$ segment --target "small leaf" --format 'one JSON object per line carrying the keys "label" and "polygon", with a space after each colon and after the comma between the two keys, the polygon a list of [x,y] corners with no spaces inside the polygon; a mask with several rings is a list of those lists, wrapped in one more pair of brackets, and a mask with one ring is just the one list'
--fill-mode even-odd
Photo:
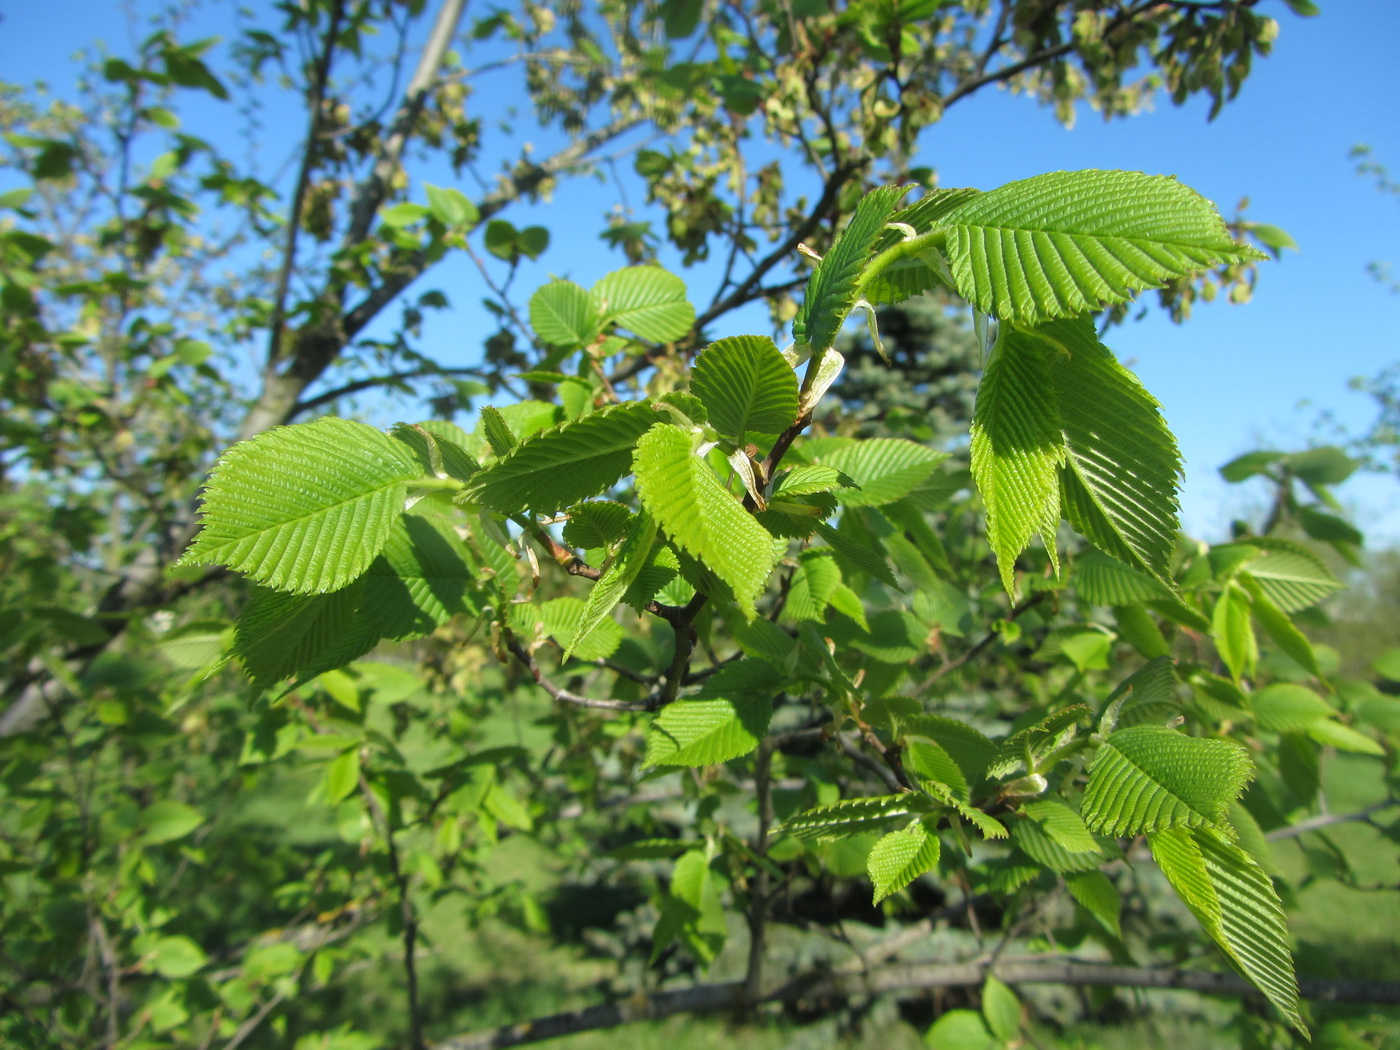
{"label": "small leaf", "polygon": [[208,958],[199,945],[187,936],[161,936],[143,959],[143,969],[147,966],[153,971],[163,977],[174,980],[191,976],[207,964]]}
{"label": "small leaf", "polygon": [[433,216],[445,226],[455,229],[467,229],[479,223],[480,215],[476,205],[458,190],[451,188],[444,188],[425,183],[424,187],[429,201],[429,208]]}
{"label": "small leaf", "polygon": [[531,297],[529,304],[530,323],[537,336],[549,345],[567,348],[590,345],[599,336],[601,319],[593,299],[586,290],[573,282],[565,280],[556,280],[540,287]]}
{"label": "small leaf", "polygon": [[182,838],[204,823],[205,818],[201,812],[191,806],[174,800],[164,799],[152,803],[142,811],[140,821],[143,842],[150,844],[164,843]]}
{"label": "small leaf", "polygon": [[867,861],[867,869],[874,888],[874,904],[903,888],[919,876],[935,867],[939,859],[940,847],[938,838],[930,833],[919,823],[910,828],[890,833],[882,837],[872,848]]}
{"label": "small leaf", "polygon": [[344,800],[358,787],[360,772],[360,760],[359,747],[354,747],[347,750],[330,762],[327,767],[324,782],[327,804],[334,806]]}
{"label": "small leaf", "polygon": [[1257,641],[1252,626],[1250,601],[1245,593],[1236,585],[1230,583],[1217,599],[1212,618],[1212,633],[1218,653],[1237,683],[1244,675],[1252,673],[1258,657]]}
{"label": "small leaf", "polygon": [[982,991],[982,1011],[988,1027],[994,1036],[1004,1043],[1011,1043],[1019,1036],[1021,1025],[1021,1008],[1019,1000],[1011,989],[990,973],[984,983]]}
{"label": "small leaf", "polygon": [[565,648],[567,658],[609,614],[622,599],[648,563],[658,532],[657,523],[648,515],[643,513],[619,550],[616,559],[608,570],[594,585],[590,592],[574,635]]}
{"label": "small leaf", "polygon": [[1116,938],[1122,939],[1121,920],[1122,899],[1112,881],[1100,870],[1066,874],[1066,885],[1074,899],[1091,914]]}
{"label": "small leaf", "polygon": [[1249,545],[1263,552],[1245,562],[1244,569],[1252,580],[1257,583],[1271,602],[1284,612],[1294,612],[1318,603],[1343,586],[1315,554],[1300,545],[1271,537],[1250,537]]}
{"label": "small leaf", "polygon": [[925,1035],[924,1043],[935,1050],[990,1050],[995,1039],[987,1027],[980,1013],[972,1010],[959,1008],[946,1011],[940,1015]]}
{"label": "small leaf", "polygon": [[711,677],[695,698],[678,700],[665,707],[653,720],[647,735],[646,766],[702,766],[718,764],[751,752],[766,732],[773,713],[773,699],[782,688],[783,678],[773,666],[762,660],[743,660],[727,666]]}
{"label": "small leaf", "polygon": [[895,824],[906,823],[924,809],[916,794],[897,795],[844,800],[834,804],[814,807],[797,814],[782,823],[783,833],[807,839],[842,839],[874,831],[887,831]]}

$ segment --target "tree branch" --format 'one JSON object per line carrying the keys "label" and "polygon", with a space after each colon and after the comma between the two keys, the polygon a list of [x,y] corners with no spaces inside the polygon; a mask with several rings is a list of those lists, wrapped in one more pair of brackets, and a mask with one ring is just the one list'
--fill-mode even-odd
{"label": "tree branch", "polygon": [[[761,1003],[786,1004],[803,1001],[981,985],[990,972],[1007,984],[1061,984],[1075,986],[1109,986],[1190,991],[1205,994],[1235,996],[1256,994],[1252,986],[1235,974],[1184,970],[1156,970],[1062,959],[1033,959],[953,964],[909,963],[862,972],[816,973],[794,978],[764,994]],[[740,980],[644,994],[640,993],[618,1001],[552,1015],[433,1043],[432,1050],[498,1050],[582,1032],[672,1016],[733,1010],[745,1004],[745,981]],[[1400,983],[1342,979],[1304,979],[1299,983],[1303,997],[1310,1000],[1383,1004],[1400,1003]]]}
{"label": "tree branch", "polygon": [[577,706],[607,710],[645,712],[655,710],[658,705],[655,699],[651,698],[638,702],[598,699],[582,696],[561,688],[545,675],[532,654],[513,634],[505,632],[504,640],[508,649],[531,675],[534,680],[556,702],[573,704]]}
{"label": "tree branch", "polygon": [[412,379],[439,376],[468,375],[483,375],[482,370],[474,367],[440,368],[434,367],[424,367],[414,370],[391,373],[352,382],[299,402],[292,409],[288,419],[295,418],[336,400],[369,389]]}

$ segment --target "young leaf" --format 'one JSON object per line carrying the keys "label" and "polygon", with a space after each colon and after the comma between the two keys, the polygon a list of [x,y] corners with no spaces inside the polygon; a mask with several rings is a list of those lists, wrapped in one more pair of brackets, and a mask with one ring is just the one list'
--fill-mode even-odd
{"label": "young leaf", "polygon": [[1051,835],[1044,825],[1034,820],[1020,819],[1010,823],[1011,838],[1020,850],[1043,867],[1059,873],[1081,872],[1096,869],[1104,859],[1096,843],[1093,851],[1074,852],[1067,849]]}
{"label": "young leaf", "polygon": [[1022,1015],[1020,1003],[1015,994],[1009,987],[989,973],[982,988],[982,1011],[988,1027],[995,1037],[1004,1044],[1011,1044],[1020,1033]]}
{"label": "young leaf", "polygon": [[1122,901],[1113,883],[1101,870],[1067,874],[1065,880],[1072,897],[1101,923],[1115,938],[1122,939],[1121,920]]}
{"label": "young leaf", "polygon": [[1002,327],[978,388],[971,432],[971,468],[986,509],[988,537],[1007,593],[1014,596],[1015,562],[1037,532],[1052,552],[1060,516],[1058,474],[1065,461],[1065,441],[1052,387],[1045,342],[1014,330],[1009,325]]}
{"label": "young leaf", "polygon": [[604,324],[612,323],[645,341],[663,343],[679,340],[688,333],[695,318],[694,308],[686,298],[686,288],[682,279],[657,266],[631,266],[610,273],[595,284],[589,293]]}
{"label": "young leaf", "polygon": [[758,336],[737,336],[716,341],[703,350],[695,362],[691,377],[691,389],[704,405],[710,422],[722,436],[741,441],[746,432],[773,434],[786,429],[797,418],[798,384],[795,374],[770,338]]}
{"label": "young leaf", "polygon": [[1284,912],[1268,875],[1252,857],[1214,828],[1178,828],[1149,835],[1149,842],[1155,859],[1179,896],[1234,965],[1276,1006],[1287,1021],[1306,1037],[1307,1030],[1300,1017],[1297,987]]}
{"label": "young leaf", "polygon": [[939,839],[927,831],[919,822],[910,828],[885,834],[872,848],[867,861],[867,869],[874,888],[873,904],[877,904],[886,897],[906,886],[919,876],[936,867],[940,853]]}
{"label": "young leaf", "polygon": [[505,514],[527,509],[548,514],[604,491],[627,473],[639,437],[659,419],[655,410],[642,402],[625,402],[587,417],[563,424],[520,442],[509,455],[474,475],[467,490],[468,498]]}
{"label": "young leaf", "polygon": [[370,630],[381,637],[399,640],[424,637],[459,613],[474,610],[470,595],[476,573],[467,561],[465,548],[450,519],[426,499],[404,514],[393,529],[381,555],[369,568],[363,578],[364,590],[361,614]]}
{"label": "young leaf", "polygon": [[674,543],[705,565],[730,587],[744,615],[751,618],[758,598],[775,563],[772,537],[720,483],[706,463],[694,454],[690,435],[668,423],[654,425],[637,443],[633,464],[638,492],[644,506]]}
{"label": "young leaf", "polygon": [[1284,733],[1307,731],[1316,723],[1333,718],[1337,712],[1319,695],[1306,687],[1290,683],[1273,683],[1254,694],[1252,699],[1255,716],[1260,728]]}
{"label": "young leaf", "polygon": [[1246,593],[1232,582],[1222,592],[1215,605],[1212,618],[1212,634],[1219,654],[1236,682],[1244,675],[1252,672],[1258,657],[1257,641],[1252,627],[1250,602]]}
{"label": "young leaf", "polygon": [[718,764],[752,751],[766,732],[772,716],[774,697],[782,690],[783,678],[773,666],[762,660],[743,660],[727,666],[711,677],[696,698],[678,700],[665,707],[653,720],[647,734],[646,766],[702,766]]}
{"label": "young leaf", "polygon": [[643,512],[623,543],[612,566],[595,584],[590,592],[576,630],[565,650],[565,657],[569,656],[596,626],[601,623],[622,599],[649,561],[658,530],[655,521]]}
{"label": "young leaf", "polygon": [[1175,827],[1222,823],[1234,801],[1252,776],[1253,766],[1245,749],[1229,740],[1192,738],[1167,727],[1144,725],[1120,730],[1108,736],[1100,746],[1089,767],[1089,777],[1080,811],[1092,831],[1117,836],[1133,835]]}
{"label": "young leaf", "polygon": [[809,277],[803,301],[793,322],[793,333],[795,342],[809,344],[815,350],[825,350],[831,346],[854,305],[856,297],[855,291],[862,271],[885,230],[886,223],[898,208],[899,200],[908,193],[908,187],[884,186],[866,194],[858,204],[853,217]]}
{"label": "young leaf", "polygon": [[898,795],[844,800],[830,805],[813,807],[783,821],[782,832],[802,838],[815,839],[843,839],[873,831],[886,831],[895,823],[905,823],[926,809],[915,794]]}
{"label": "young leaf", "polygon": [[1077,557],[1074,563],[1073,582],[1078,595],[1084,600],[1096,605],[1117,606],[1146,601],[1172,599],[1171,592],[1162,584],[1115,559],[1096,550],[1089,550]]}
{"label": "young leaf", "polygon": [[454,188],[445,188],[425,183],[424,186],[429,203],[429,209],[434,217],[445,226],[455,229],[466,229],[476,225],[480,218],[479,211],[475,204],[459,191]]}
{"label": "young leaf", "polygon": [[608,500],[596,500],[577,504],[568,509],[568,520],[563,527],[562,534],[565,543],[577,548],[585,549],[610,547],[625,535],[632,513],[625,504]]}
{"label": "young leaf", "polygon": [[622,627],[614,621],[604,618],[595,623],[593,630],[584,637],[580,636],[579,627],[585,612],[585,601],[571,596],[546,601],[537,606],[525,603],[512,604],[509,609],[511,629],[528,640],[541,634],[549,636],[562,648],[572,643],[572,655],[581,660],[592,661],[609,657],[623,640]]}
{"label": "young leaf", "polygon": [[407,446],[364,424],[328,417],[309,423],[276,428],[228,449],[215,467],[201,501],[202,526],[179,565],[219,564],[243,573],[265,586],[300,594],[333,592],[361,575],[382,549],[396,520],[402,514],[409,483],[422,477],[423,469]]}
{"label": "young leaf", "polygon": [[559,347],[589,346],[599,336],[601,319],[595,302],[587,291],[573,282],[565,280],[555,280],[539,288],[532,296],[529,303],[530,323],[536,334],[546,344]]}
{"label": "young leaf", "polygon": [[1091,320],[1081,318],[1044,325],[1034,331],[1060,349],[1050,366],[1064,432],[1066,460],[1061,476],[1064,511],[1072,526],[1101,550],[1171,588],[1170,563],[1178,527],[1177,487],[1182,463],[1173,437],[1161,416],[1158,403],[1096,338]]}
{"label": "young leaf", "polygon": [[1091,171],[1050,173],[1014,182],[975,197],[943,217],[939,225],[947,230],[946,248],[958,291],[981,312],[998,318],[1027,322],[1089,314],[1108,304],[1126,302],[1136,290],[1163,286],[1166,282],[1218,265],[1264,258],[1264,254],[1235,242],[1212,204],[1173,178],[1131,172]]}
{"label": "young leaf", "polygon": [[1300,545],[1271,537],[1250,537],[1249,546],[1261,549],[1263,553],[1246,561],[1243,567],[1249,578],[1258,585],[1271,602],[1284,612],[1294,612],[1318,603],[1343,586],[1315,554]]}

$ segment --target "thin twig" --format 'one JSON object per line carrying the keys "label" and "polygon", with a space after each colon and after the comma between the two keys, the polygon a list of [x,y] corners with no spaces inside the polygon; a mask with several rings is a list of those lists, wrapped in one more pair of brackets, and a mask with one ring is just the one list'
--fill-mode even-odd
{"label": "thin twig", "polygon": [[658,695],[639,702],[634,702],[586,697],[561,688],[544,674],[531,652],[509,631],[504,631],[504,640],[508,649],[531,675],[535,682],[548,693],[554,701],[578,706],[606,710],[645,712],[655,710],[660,704]]}

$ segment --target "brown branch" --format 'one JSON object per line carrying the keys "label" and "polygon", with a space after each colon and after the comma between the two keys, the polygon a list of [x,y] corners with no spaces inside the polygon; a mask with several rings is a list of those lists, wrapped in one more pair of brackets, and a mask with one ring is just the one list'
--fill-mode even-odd
{"label": "brown branch", "polygon": [[434,366],[392,373],[359,380],[352,382],[299,402],[292,409],[288,418],[293,419],[342,398],[366,390],[412,379],[462,375],[485,376],[481,369],[474,367],[441,368]]}
{"label": "brown branch", "polygon": [[[1257,994],[1250,984],[1234,974],[1174,969],[1158,970],[1057,959],[951,964],[911,963],[858,972],[819,973],[794,978],[764,994],[758,1002],[780,1004],[981,985],[990,972],[1007,984],[1059,984],[1075,986],[1108,986],[1189,991],[1204,994],[1234,996]],[[432,1050],[498,1050],[573,1034],[683,1014],[699,1014],[733,1010],[746,1004],[745,981],[739,980],[643,994],[639,993],[613,1003],[597,1005],[452,1038],[433,1044]],[[1385,1004],[1400,1003],[1400,982],[1335,979],[1304,979],[1299,983],[1303,997],[1309,1000]]]}
{"label": "brown branch", "polygon": [[1290,826],[1274,829],[1266,833],[1266,838],[1271,841],[1277,841],[1297,837],[1332,826],[1354,822],[1358,822],[1375,826],[1375,822],[1370,817],[1377,812],[1400,805],[1400,800],[1386,799],[1371,805],[1359,811],[1342,814],[1323,814]]}
{"label": "brown branch", "polygon": [[573,693],[560,687],[545,675],[532,654],[514,635],[507,631],[503,637],[508,649],[531,675],[535,682],[557,702],[598,709],[641,712],[654,711],[659,705],[659,697],[637,702],[597,699]]}

